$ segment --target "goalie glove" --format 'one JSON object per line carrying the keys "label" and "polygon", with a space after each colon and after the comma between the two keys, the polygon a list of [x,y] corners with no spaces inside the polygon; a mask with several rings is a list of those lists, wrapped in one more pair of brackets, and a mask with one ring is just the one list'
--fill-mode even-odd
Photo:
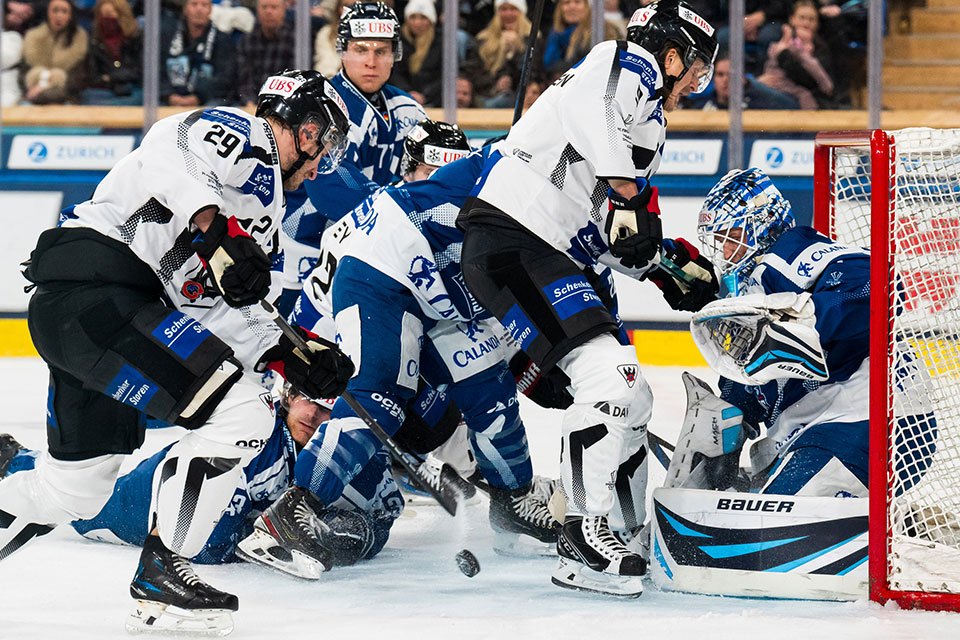
{"label": "goalie glove", "polygon": [[642,279],[648,279],[655,283],[672,309],[684,311],[699,311],[703,306],[717,298],[719,286],[712,263],[700,254],[698,250],[683,238],[663,239],[660,261],[657,267],[645,273]]}
{"label": "goalie glove", "polygon": [[743,411],[714,394],[709,384],[684,371],[682,378],[686,392],[687,404],[685,417],[673,456],[670,462],[664,486],[704,489],[725,489],[734,484],[738,477],[740,452],[746,439],[756,437],[759,433],[743,422]]}
{"label": "goalie glove", "polygon": [[809,293],[798,294],[785,292],[770,295],[756,294],[720,300],[710,303],[694,315],[691,321],[692,337],[710,367],[725,377],[745,385],[761,385],[776,379],[799,379],[824,382],[829,377],[825,355],[815,324],[814,306]]}
{"label": "goalie glove", "polygon": [[605,230],[609,241],[610,253],[620,261],[626,268],[641,268],[650,263],[659,252],[662,239],[662,231],[657,193],[657,189],[651,186],[647,180],[639,178],[637,182],[639,193],[628,200],[611,188],[608,189],[609,211],[605,225]]}
{"label": "goalie glove", "polygon": [[192,242],[192,247],[213,279],[225,302],[232,307],[241,307],[256,303],[268,294],[270,283],[270,260],[254,239],[241,228],[234,216],[227,218],[217,212],[205,232],[198,233]]}
{"label": "goalie glove", "polygon": [[348,383],[354,372],[354,364],[335,344],[316,335],[298,326],[292,328],[303,337],[306,342],[310,352],[304,355],[286,336],[281,336],[279,343],[265,352],[255,368],[258,373],[269,369],[276,371],[296,389],[310,399],[331,398],[341,395],[346,389]]}

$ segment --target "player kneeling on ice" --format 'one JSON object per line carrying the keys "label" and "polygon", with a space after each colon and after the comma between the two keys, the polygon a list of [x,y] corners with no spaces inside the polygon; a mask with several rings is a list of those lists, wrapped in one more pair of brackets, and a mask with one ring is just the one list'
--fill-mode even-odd
{"label": "player kneeling on ice", "polygon": [[[721,376],[719,397],[702,381],[686,373],[687,413],[663,488],[654,493],[654,576],[668,588],[738,595],[838,598],[862,595],[866,559],[867,501],[837,499],[867,496],[870,259],[868,250],[836,243],[809,227],[796,227],[790,205],[762,170],[750,169],[730,172],[709,192],[699,218],[699,235],[704,253],[719,267],[724,297],[695,313],[691,324],[694,340],[710,366]],[[767,434],[750,448],[750,471],[739,469],[743,442],[759,436],[763,425]],[[920,375],[909,354],[900,354],[901,376]],[[907,398],[919,414],[928,413],[916,399]],[[733,490],[734,494],[688,489]],[[933,438],[932,431],[918,436]]]}
{"label": "player kneeling on ice", "polygon": [[319,73],[293,71],[269,78],[262,87],[256,117],[234,108],[200,109],[161,120],[153,126],[137,149],[118,163],[99,184],[92,199],[63,211],[58,228],[42,233],[24,275],[37,286],[30,302],[28,321],[33,341],[49,368],[48,451],[35,468],[0,482],[0,560],[57,524],[95,516],[110,498],[122,460],[143,443],[145,415],[190,429],[171,449],[153,491],[156,509],[130,591],[137,604],[127,627],[146,632],[169,626],[227,633],[233,628],[230,611],[238,609],[237,597],[212,588],[197,577],[186,559],[200,552],[234,494],[245,465],[254,458],[274,428],[273,408],[262,388],[243,374],[265,366],[285,369],[286,377],[317,398],[341,394],[354,367],[333,344],[314,340],[305,359],[295,355],[291,344],[256,303],[270,295],[271,269],[283,214],[283,189],[295,189],[306,179],[336,169],[345,148],[348,122],[340,97]]}
{"label": "player kneeling on ice", "polygon": [[[228,506],[199,553],[190,559],[193,563],[216,564],[238,561],[237,544],[253,531],[254,520],[290,487],[296,457],[320,424],[329,418],[334,400],[312,401],[294,389],[289,382],[279,381],[274,394],[277,417],[274,429],[260,451],[245,467]],[[328,508],[317,512],[312,528],[315,536],[324,540],[333,564],[346,565],[374,556],[386,543],[392,524],[402,511],[402,499],[389,471],[386,455],[377,455],[351,483],[350,492]],[[150,514],[157,509],[151,495],[151,488],[164,469],[174,443],[164,448],[118,479],[109,500],[97,515],[90,519],[71,522],[71,526],[81,535],[99,541],[143,545],[149,533]],[[23,449],[10,435],[0,434],[0,478],[34,468],[39,452]]]}

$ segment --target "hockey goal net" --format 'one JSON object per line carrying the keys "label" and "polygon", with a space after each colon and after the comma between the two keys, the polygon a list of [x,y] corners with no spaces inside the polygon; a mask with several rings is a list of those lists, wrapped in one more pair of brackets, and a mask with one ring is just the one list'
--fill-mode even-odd
{"label": "hockey goal net", "polygon": [[918,128],[893,131],[827,132],[816,136],[814,227],[839,241],[871,248],[870,407],[870,527],[869,558],[870,598],[879,601],[895,600],[904,607],[960,610],[960,131]]}

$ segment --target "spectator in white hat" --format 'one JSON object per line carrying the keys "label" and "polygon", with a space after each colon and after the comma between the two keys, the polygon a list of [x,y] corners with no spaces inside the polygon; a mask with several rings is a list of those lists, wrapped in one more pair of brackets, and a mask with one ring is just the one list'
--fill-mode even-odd
{"label": "spectator in white hat", "polygon": [[441,101],[443,42],[441,29],[437,24],[437,11],[433,0],[409,0],[404,10],[404,21],[401,30],[401,36],[403,40],[404,56],[402,60],[395,64],[391,83],[406,91],[423,106],[434,107],[439,106]]}
{"label": "spectator in white hat", "polygon": [[526,0],[495,0],[496,13],[486,28],[477,34],[478,47],[471,57],[468,53],[467,70],[473,82],[476,93],[482,100],[485,107],[500,108],[513,106],[525,49],[533,27],[526,15],[527,7]]}

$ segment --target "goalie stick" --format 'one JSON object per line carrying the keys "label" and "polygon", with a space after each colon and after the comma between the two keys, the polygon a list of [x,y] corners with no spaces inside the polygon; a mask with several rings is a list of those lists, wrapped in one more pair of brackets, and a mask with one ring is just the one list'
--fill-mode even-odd
{"label": "goalie stick", "polygon": [[[449,465],[444,465],[439,477],[437,489],[432,486],[426,473],[421,470],[421,463],[409,452],[400,447],[353,396],[348,390],[340,396],[374,434],[387,450],[393,459],[397,461],[424,491],[430,494],[450,515],[455,516],[462,497],[462,493],[454,478],[449,475],[451,473],[465,483]],[[261,306],[290,341],[294,344],[299,356],[308,362],[310,349],[306,342],[289,324],[269,302],[261,300]]]}

